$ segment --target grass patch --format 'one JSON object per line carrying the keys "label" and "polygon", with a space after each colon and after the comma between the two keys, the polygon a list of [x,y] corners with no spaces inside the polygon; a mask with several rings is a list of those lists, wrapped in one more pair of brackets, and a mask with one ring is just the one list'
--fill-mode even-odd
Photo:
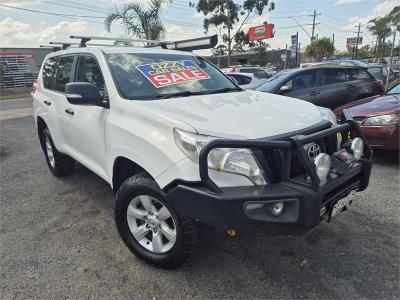
{"label": "grass patch", "polygon": [[31,96],[30,92],[25,92],[27,93],[23,93],[8,95],[0,95],[0,100],[6,100],[20,98],[24,98],[31,97]]}

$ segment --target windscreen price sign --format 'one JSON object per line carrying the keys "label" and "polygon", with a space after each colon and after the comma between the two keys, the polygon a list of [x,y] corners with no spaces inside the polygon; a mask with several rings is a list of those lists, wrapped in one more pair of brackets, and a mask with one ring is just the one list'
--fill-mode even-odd
{"label": "windscreen price sign", "polygon": [[209,75],[197,65],[194,61],[190,60],[182,60],[180,61],[169,61],[147,64],[136,66],[136,70],[137,69],[152,83],[154,87],[159,88],[176,84],[180,84],[192,81],[204,80],[205,79],[210,79]]}

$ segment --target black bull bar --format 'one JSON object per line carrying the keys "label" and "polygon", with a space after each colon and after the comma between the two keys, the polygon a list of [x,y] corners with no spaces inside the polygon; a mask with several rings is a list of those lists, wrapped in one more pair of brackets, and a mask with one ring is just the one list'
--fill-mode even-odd
{"label": "black bull bar", "polygon": [[[350,138],[359,137],[364,141],[364,158],[361,160],[371,162],[372,158],[372,150],[368,145],[364,136],[357,122],[353,120],[350,114],[347,110],[343,110],[342,117],[342,124],[338,125],[307,135],[297,135],[290,137],[285,140],[271,140],[267,141],[261,140],[236,140],[218,139],[210,142],[202,148],[199,157],[199,168],[201,181],[209,190],[217,194],[223,193],[223,190],[215,184],[208,174],[208,156],[211,151],[216,148],[245,148],[251,150],[266,150],[270,149],[293,150],[297,153],[301,163],[305,171],[311,182],[311,188],[316,191],[320,188],[320,180],[316,172],[315,166],[308,156],[304,148],[306,144],[322,138],[341,133],[343,139],[346,140]],[[271,171],[267,164],[261,163],[261,166],[266,174],[270,173]],[[366,187],[360,187],[361,190]]]}

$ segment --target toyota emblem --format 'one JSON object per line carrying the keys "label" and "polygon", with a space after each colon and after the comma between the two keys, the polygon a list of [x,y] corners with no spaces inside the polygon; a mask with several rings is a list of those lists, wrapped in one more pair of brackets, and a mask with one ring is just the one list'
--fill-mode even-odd
{"label": "toyota emblem", "polygon": [[321,149],[319,145],[315,143],[311,143],[309,147],[307,149],[307,153],[310,159],[314,159],[321,153]]}

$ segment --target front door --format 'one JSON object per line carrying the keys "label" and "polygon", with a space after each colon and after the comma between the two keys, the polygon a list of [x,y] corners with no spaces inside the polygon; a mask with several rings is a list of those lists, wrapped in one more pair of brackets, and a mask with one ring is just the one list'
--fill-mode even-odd
{"label": "front door", "polygon": [[308,70],[296,75],[283,84],[284,85],[288,86],[289,90],[283,94],[286,96],[304,100],[315,103],[315,97],[319,95],[317,84],[317,70]]}
{"label": "front door", "polygon": [[[71,155],[79,161],[82,162],[89,168],[105,179],[107,179],[105,152],[105,123],[110,109],[101,106],[91,105],[74,105],[67,102],[64,111],[65,119],[65,126],[63,126],[64,134],[70,148]],[[74,82],[87,82],[92,83],[97,86],[103,98],[106,94],[105,84],[101,70],[95,56],[88,54],[79,54],[75,69]]]}

